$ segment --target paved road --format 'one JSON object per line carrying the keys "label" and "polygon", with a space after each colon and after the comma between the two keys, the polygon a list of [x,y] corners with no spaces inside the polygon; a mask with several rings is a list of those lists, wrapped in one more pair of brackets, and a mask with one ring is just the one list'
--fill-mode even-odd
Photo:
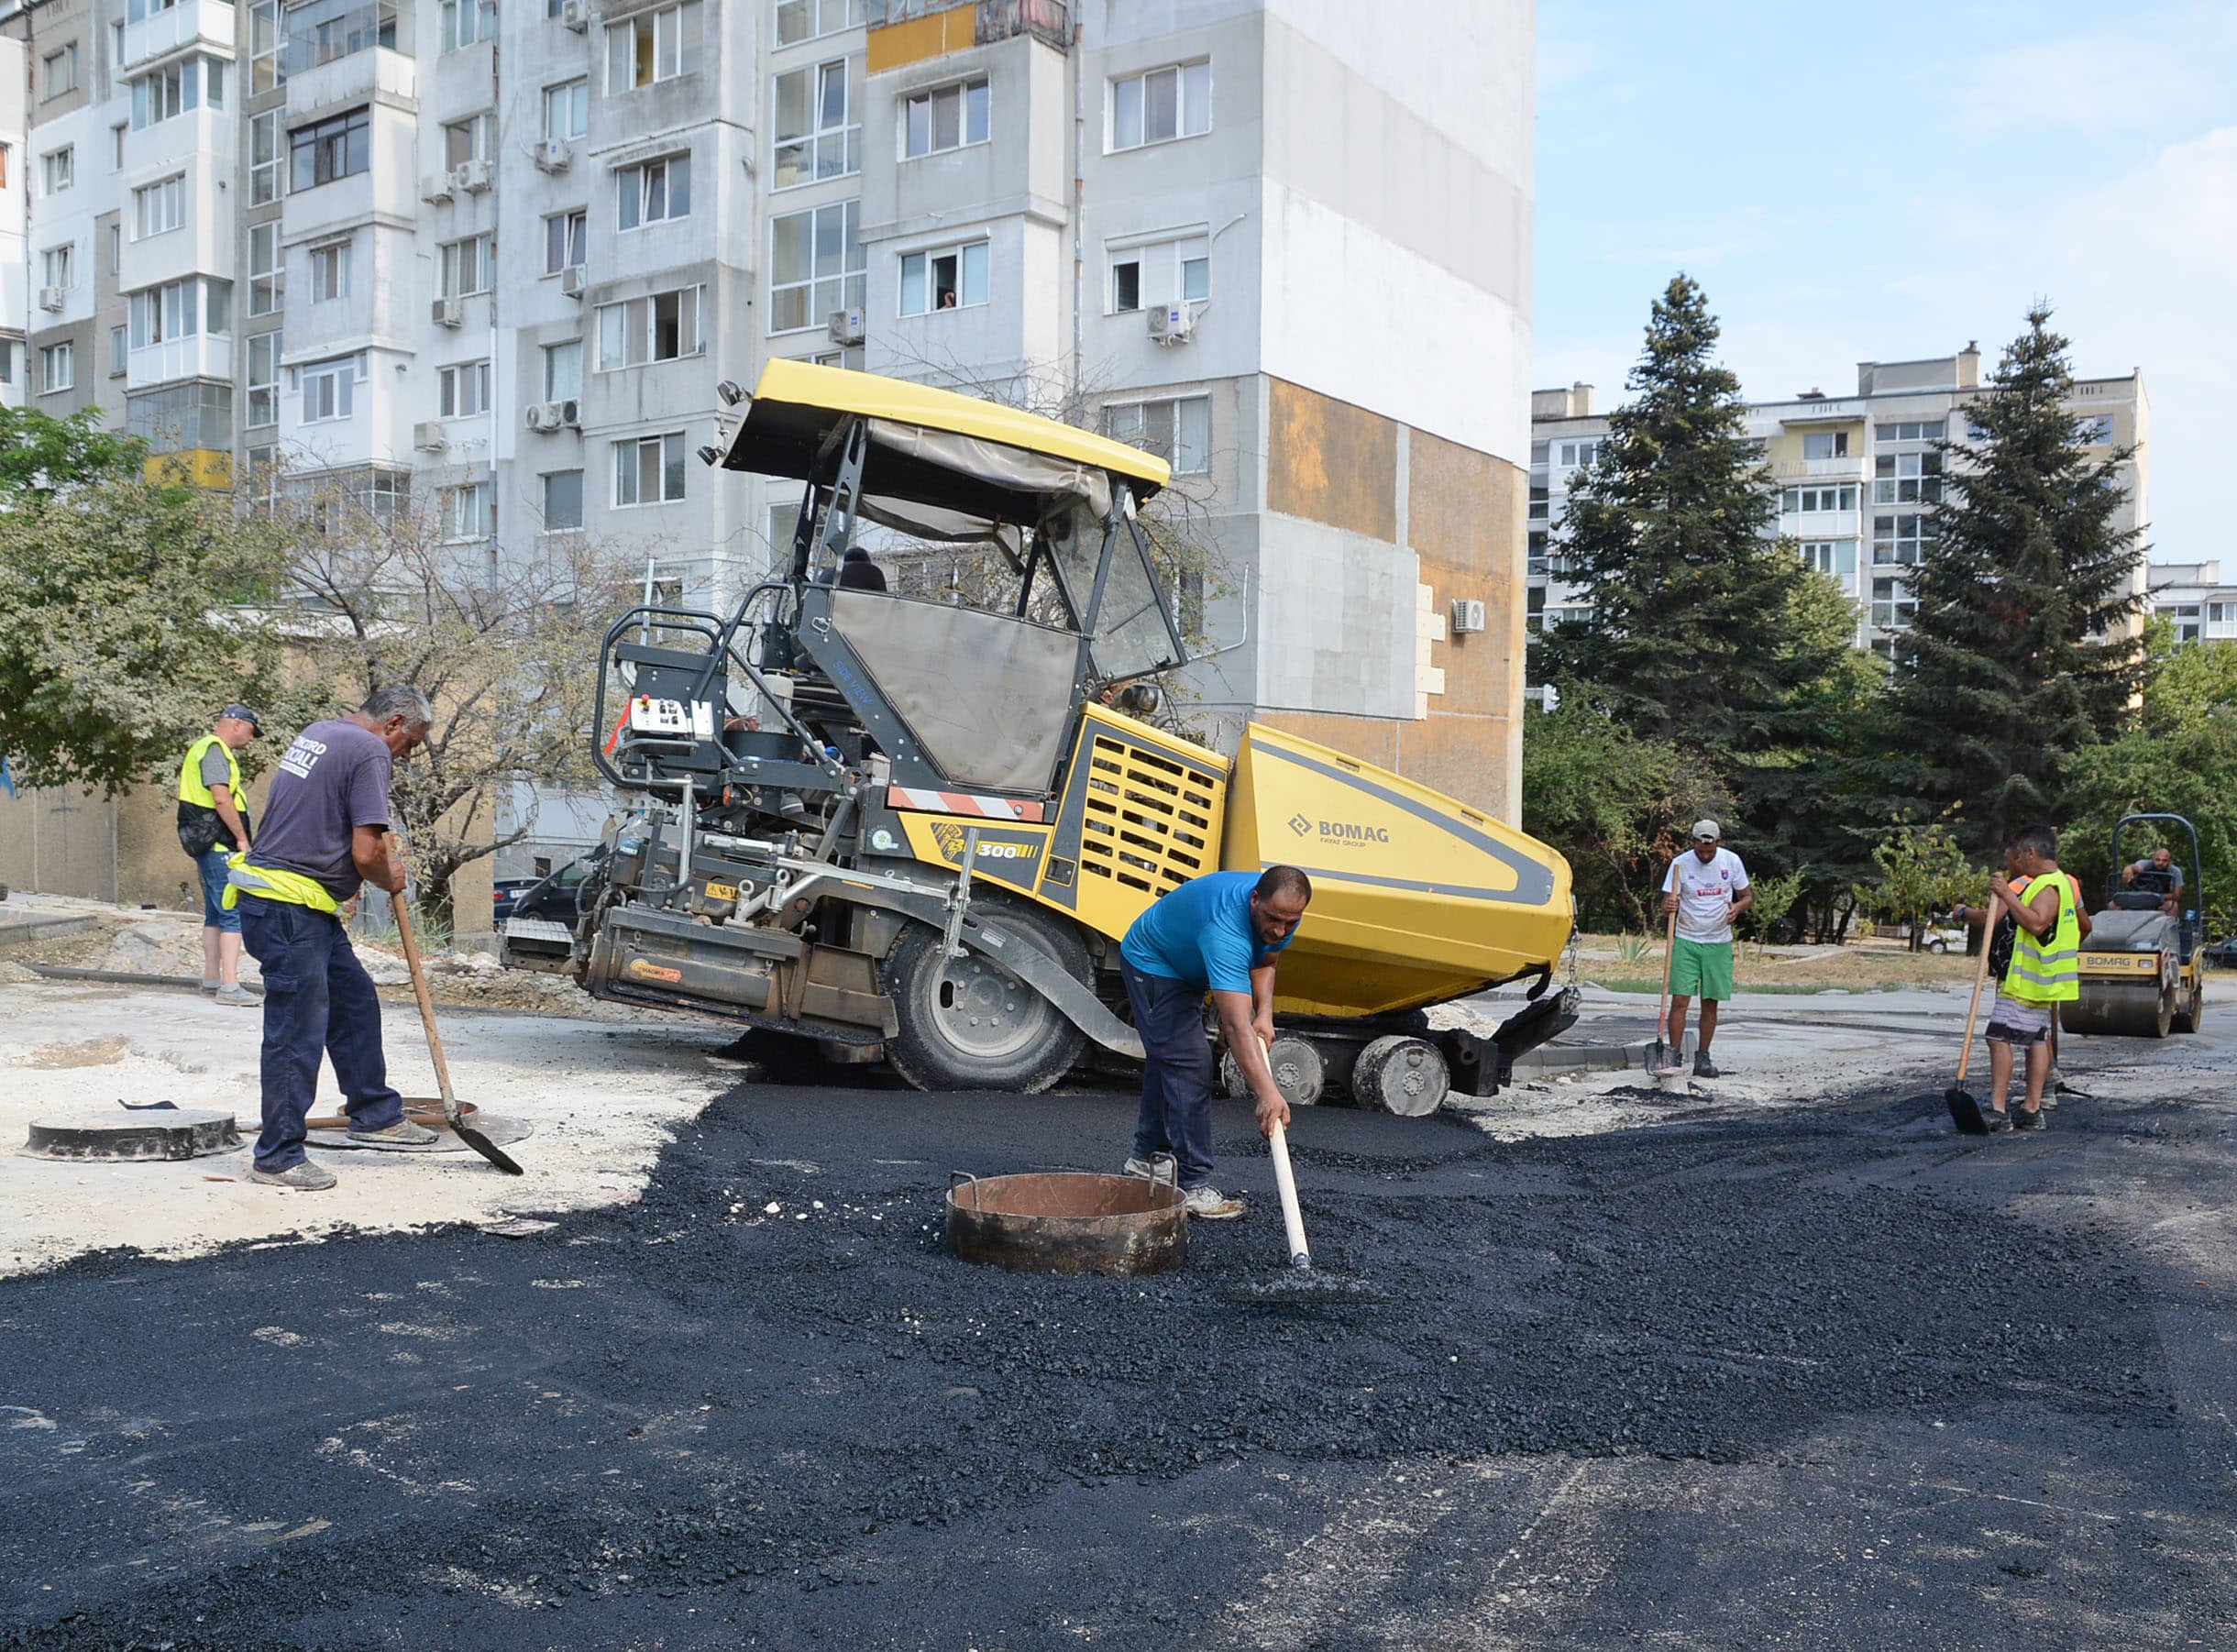
{"label": "paved road", "polygon": [[[1931,1085],[1886,1083],[1805,1108],[1690,1099],[1663,1122],[1592,1137],[1500,1142],[1454,1117],[1410,1121],[1321,1109],[1300,1132],[1300,1171],[1323,1260],[1380,1286],[1380,1303],[1314,1315],[1237,1308],[1220,1289],[1266,1276],[1280,1247],[1272,1212],[1197,1233],[1184,1273],[1134,1283],[1006,1276],[944,1259],[933,1232],[945,1171],[1105,1164],[1124,1140],[1125,1098],[953,1096],[741,1085],[672,1145],[643,1201],[513,1239],[460,1228],[156,1263],[109,1255],[0,1288],[0,1646],[100,1647],[1047,1647],[1118,1643],[1212,1647],[1937,1646],[2122,1647],[2237,1645],[2231,1525],[2237,1386],[2230,1038],[2214,1022],[2201,1039],[2078,1049],[2069,1063],[2083,1088],[2044,1135],[1958,1140]],[[1268,1181],[1240,1109],[1222,1116],[1222,1162],[1249,1188]]]}

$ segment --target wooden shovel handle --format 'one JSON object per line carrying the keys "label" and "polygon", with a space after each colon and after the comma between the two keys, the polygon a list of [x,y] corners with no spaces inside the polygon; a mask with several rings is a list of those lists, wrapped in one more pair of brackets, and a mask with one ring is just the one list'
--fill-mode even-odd
{"label": "wooden shovel handle", "polygon": [[407,905],[401,891],[391,891],[391,908],[407,963],[434,1068],[446,1120],[455,1128],[459,1120],[458,1107],[454,1096],[436,1023],[434,1008]]}
{"label": "wooden shovel handle", "polygon": [[[1678,912],[1675,906],[1668,916],[1666,930],[1665,963],[1663,972],[1658,1025],[1658,1038],[1667,1045],[1669,1026],[1668,1021]],[[1674,875],[1669,877],[1672,887],[1670,893],[1678,893]],[[1675,861],[1674,856],[1669,865],[1674,870]]]}
{"label": "wooden shovel handle", "polygon": [[1997,920],[1995,906],[1991,904],[1985,911],[1982,937],[1956,1082],[1961,1085],[1967,1077],[1982,991],[1987,977],[1995,924]]}

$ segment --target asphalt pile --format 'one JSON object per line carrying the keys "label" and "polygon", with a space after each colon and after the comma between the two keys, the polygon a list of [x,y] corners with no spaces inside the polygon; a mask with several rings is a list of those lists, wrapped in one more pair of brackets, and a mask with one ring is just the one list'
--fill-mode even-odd
{"label": "asphalt pile", "polygon": [[[1317,1110],[1292,1138],[1317,1264],[1373,1282],[1382,1299],[1334,1307],[1239,1307],[1220,1293],[1283,1264],[1270,1173],[1240,1108],[1223,1116],[1222,1179],[1264,1189],[1251,1220],[1195,1228],[1185,1271],[1136,1281],[1010,1274],[953,1261],[939,1247],[945,1172],[1103,1167],[1124,1151],[1131,1106],[1110,1097],[930,1097],[743,1085],[670,1146],[642,1200],[514,1238],[463,1229],[252,1250],[170,1265],[112,1254],[0,1286],[0,1338],[17,1426],[0,1431],[0,1646],[7,1648],[709,1646],[848,1640],[860,1646],[923,1645],[920,1626],[1018,1581],[955,1574],[954,1535],[1091,1550],[1110,1534],[1084,1510],[1131,1507],[1175,1485],[1281,1462],[1321,1470],[1524,1455],[1740,1461],[1772,1454],[1834,1416],[1956,1415],[2003,1404],[2151,1433],[2168,1425],[2151,1294],[2115,1234],[2078,1223],[2054,1246],[1998,1211],[1885,1188],[1853,1173],[1885,1149],[1890,1118],[1934,1102],[1884,1099],[1803,1120],[1700,1122],[1592,1140],[1496,1144],[1462,1124]],[[1103,1603],[1148,1623],[1171,1616],[1175,1585],[1112,1553]]]}

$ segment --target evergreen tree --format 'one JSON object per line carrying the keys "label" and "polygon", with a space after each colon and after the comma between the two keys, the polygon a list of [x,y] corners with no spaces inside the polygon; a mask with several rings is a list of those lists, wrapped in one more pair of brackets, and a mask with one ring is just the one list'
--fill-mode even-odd
{"label": "evergreen tree", "polygon": [[1697,283],[1680,273],[1654,305],[1642,356],[1628,378],[1631,402],[1614,413],[1598,457],[1570,497],[1560,551],[1592,603],[1590,619],[1552,629],[1539,643],[1542,678],[1586,683],[1615,721],[1638,736],[1696,746],[1725,775],[1802,733],[1811,713],[1794,704],[1799,687],[1825,678],[1849,639],[1798,635],[1784,625],[1805,574],[1791,545],[1769,537],[1777,510],[1769,475],[1744,435],[1744,404],[1736,377],[1712,358],[1720,330]]}
{"label": "evergreen tree", "polygon": [[1947,493],[1912,578],[1918,608],[1896,666],[1879,763],[1890,817],[1926,818],[1956,802],[1958,834],[1975,854],[1992,854],[2021,826],[2059,817],[2066,774],[2077,752],[2127,730],[2143,676],[2138,568],[2144,554],[2138,532],[2113,525],[2125,495],[2116,471],[2133,449],[2091,463],[2077,435],[2066,339],[2049,329],[2050,309],[2039,303],[2027,315],[2027,330],[2008,347],[1989,390],[1967,409],[1978,435],[1974,443],[1942,442]]}

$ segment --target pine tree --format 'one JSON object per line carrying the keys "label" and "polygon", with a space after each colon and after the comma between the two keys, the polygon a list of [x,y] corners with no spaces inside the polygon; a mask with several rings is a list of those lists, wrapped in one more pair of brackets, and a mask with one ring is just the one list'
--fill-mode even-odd
{"label": "pine tree", "polygon": [[1590,619],[1555,628],[1541,639],[1539,675],[1548,681],[1586,682],[1616,721],[1639,736],[1696,746],[1725,773],[1798,735],[1806,718],[1794,702],[1798,687],[1824,679],[1847,642],[1798,637],[1784,626],[1804,573],[1792,546],[1769,537],[1776,509],[1769,476],[1745,436],[1744,406],[1736,376],[1712,359],[1720,329],[1697,282],[1680,273],[1654,305],[1642,356],[1627,380],[1632,402],[1611,415],[1609,435],[1570,501],[1560,551],[1592,603]]}
{"label": "pine tree", "polygon": [[2049,329],[2050,309],[2039,303],[2027,315],[2027,330],[2006,349],[1989,391],[1968,407],[1975,442],[1942,442],[1947,492],[1912,579],[1918,607],[1896,665],[1879,769],[1887,785],[1890,817],[1928,818],[1956,801],[1959,836],[1976,854],[1991,854],[2028,822],[2058,820],[2065,772],[2077,751],[2129,728],[2143,670],[2138,569],[2144,554],[2139,531],[2113,525],[2125,496],[2116,470],[2133,449],[2091,463],[2077,435],[2066,339]]}

